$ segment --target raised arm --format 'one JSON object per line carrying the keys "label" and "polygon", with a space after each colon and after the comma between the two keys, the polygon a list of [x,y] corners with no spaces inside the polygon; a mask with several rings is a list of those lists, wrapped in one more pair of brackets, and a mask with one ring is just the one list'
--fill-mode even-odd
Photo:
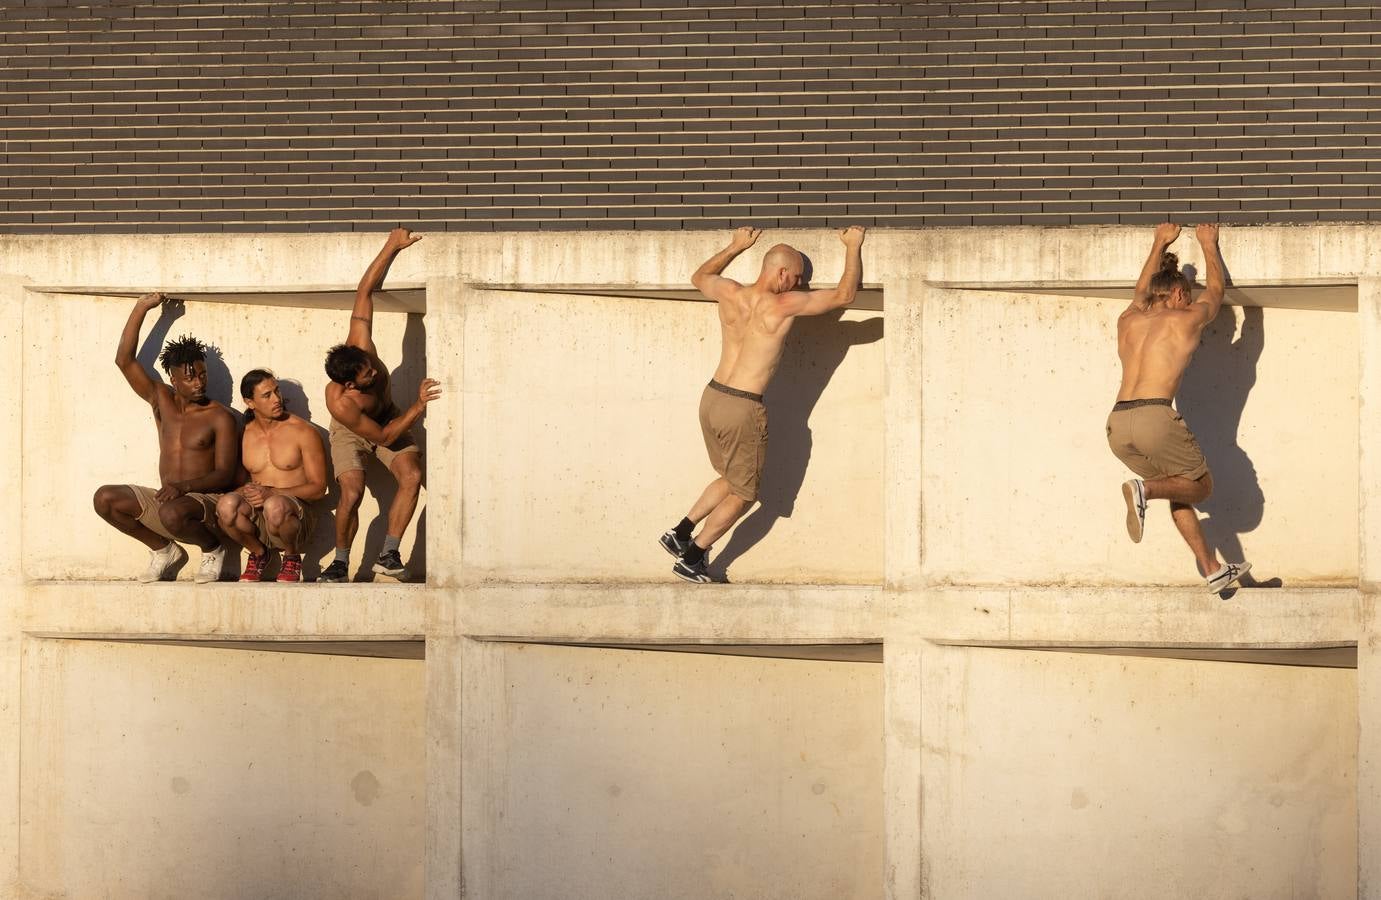
{"label": "raised arm", "polygon": [[377,355],[372,339],[373,293],[381,288],[391,265],[398,253],[420,240],[421,235],[412,235],[408,229],[395,228],[389,234],[383,247],[366,270],[359,283],[350,321],[346,344],[358,347],[373,355]]}
{"label": "raised arm", "polygon": [[778,304],[786,315],[817,315],[848,306],[853,302],[861,285],[862,275],[861,248],[866,230],[861,226],[851,226],[840,232],[840,238],[846,247],[845,267],[838,284],[835,288],[810,291],[793,291],[782,294]]}
{"label": "raised arm", "polygon": [[417,400],[399,415],[383,426],[364,414],[355,404],[345,399],[342,391],[331,389],[337,385],[328,385],[327,398],[327,409],[336,420],[367,441],[383,446],[390,446],[422,416],[428,403],[440,396],[441,390],[436,380],[424,378],[419,386]]}
{"label": "raised arm", "polygon": [[729,245],[701,265],[691,276],[691,283],[708,298],[717,301],[724,299],[729,289],[739,286],[735,281],[721,277],[722,271],[741,253],[752,246],[761,234],[761,230],[745,226],[735,230]]}
{"label": "raised arm", "polygon": [[1220,311],[1225,291],[1225,267],[1221,257],[1218,241],[1219,226],[1215,224],[1199,224],[1196,229],[1196,236],[1202,248],[1206,271],[1206,287],[1194,301],[1194,308],[1201,311],[1204,326],[1213,321]]}
{"label": "raised arm", "polygon": [[147,402],[153,402],[158,383],[152,379],[136,357],[136,348],[142,325],[149,311],[158,307],[167,299],[164,294],[155,292],[144,295],[137,300],[119,339],[115,362],[132,389]]}
{"label": "raised arm", "polygon": [[1138,310],[1145,310],[1149,304],[1149,289],[1151,280],[1160,267],[1162,254],[1178,237],[1181,229],[1178,224],[1166,222],[1156,227],[1153,239],[1153,245],[1136,284],[1132,306]]}

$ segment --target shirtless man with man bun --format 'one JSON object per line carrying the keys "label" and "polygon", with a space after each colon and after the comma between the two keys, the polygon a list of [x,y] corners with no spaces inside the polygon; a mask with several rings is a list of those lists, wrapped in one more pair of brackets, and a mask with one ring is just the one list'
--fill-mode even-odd
{"label": "shirtless man with man bun", "polygon": [[[765,254],[757,280],[746,286],[720,275],[730,262],[757,242],[762,230],[744,226],[736,230],[729,245],[702,265],[690,278],[695,287],[718,305],[722,344],[720,362],[700,401],[700,423],[710,461],[719,476],[708,485],[680,523],[660,537],[661,546],[677,559],[672,573],[691,583],[709,583],[706,552],[755,503],[767,445],[767,414],[761,398],[781,359],[786,338],[796,317],[823,314],[852,304],[860,285],[862,274],[861,251],[865,228],[853,225],[839,233],[846,250],[845,267],[837,287],[824,290],[798,290],[805,263],[802,253],[785,244],[776,244]],[[692,538],[695,526],[704,520],[704,528]]]}
{"label": "shirtless man with man bun", "polygon": [[1105,427],[1111,452],[1139,477],[1123,483],[1122,490],[1127,506],[1127,530],[1134,543],[1142,539],[1146,508],[1149,500],[1168,499],[1174,523],[1193,553],[1210,592],[1219,593],[1249,572],[1250,562],[1219,564],[1216,554],[1207,546],[1194,505],[1208,499],[1213,489],[1212,475],[1196,439],[1171,404],[1203,332],[1219,313],[1225,291],[1225,269],[1219,252],[1217,224],[1200,224],[1196,230],[1207,270],[1207,287],[1194,299],[1188,278],[1179,270],[1177,257],[1166,250],[1180,234],[1180,225],[1165,223],[1156,228],[1151,251],[1136,285],[1133,303],[1119,316],[1117,340],[1123,375],[1116,402]]}
{"label": "shirtless man with man bun", "polygon": [[277,582],[301,582],[301,551],[311,532],[315,517],[309,504],[325,496],[327,489],[326,454],[318,434],[308,422],[286,410],[276,377],[266,369],[253,369],[241,378],[240,391],[246,405],[246,423],[242,439],[242,461],[251,481],[220,498],[216,511],[222,530],[250,553],[240,580],[250,582],[264,580],[273,548],[284,552]]}

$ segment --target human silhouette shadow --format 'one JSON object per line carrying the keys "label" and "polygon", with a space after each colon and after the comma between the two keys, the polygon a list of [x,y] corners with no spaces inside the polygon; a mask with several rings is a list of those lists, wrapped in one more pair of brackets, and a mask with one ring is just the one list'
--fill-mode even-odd
{"label": "human silhouette shadow", "polygon": [[[1217,549],[1225,561],[1239,562],[1245,558],[1240,536],[1255,530],[1263,519],[1265,500],[1252,459],[1238,443],[1238,431],[1247,400],[1256,380],[1257,365],[1264,347],[1263,309],[1243,306],[1241,333],[1234,342],[1238,319],[1236,308],[1224,304],[1215,320],[1203,332],[1200,346],[1185,373],[1176,400],[1178,410],[1198,440],[1208,462],[1214,482],[1213,495],[1196,507],[1204,516],[1200,521],[1209,546]],[[1284,583],[1278,578],[1259,580],[1249,574],[1241,580],[1244,587],[1279,587]]]}
{"label": "human silhouette shadow", "polygon": [[[364,538],[362,563],[354,581],[374,581],[372,565],[382,549],[387,530],[388,511],[397,492],[397,484],[391,472],[375,458],[366,464],[366,490],[376,498],[380,510],[372,521],[361,524]],[[390,393],[396,406],[402,411],[416,400],[419,383],[426,375],[425,325],[422,314],[408,313],[402,343],[402,360],[390,373]],[[411,581],[425,582],[426,562],[426,512],[424,507],[414,518],[415,538],[411,555],[405,562]],[[409,429],[422,455],[424,489],[427,483],[427,433],[425,415]],[[339,494],[332,475],[332,490]],[[338,508],[333,501],[332,510]]]}
{"label": "human silhouette shadow", "polygon": [[[158,359],[167,340],[172,324],[186,313],[184,300],[170,298],[161,305],[159,315],[136,354],[136,358],[157,382],[164,382],[163,373],[158,363]],[[234,397],[234,387],[232,377],[221,350],[217,345],[206,343],[207,397],[228,407],[232,405]]]}
{"label": "human silhouette shadow", "polygon": [[861,321],[843,321],[843,309],[820,316],[798,318],[789,333],[779,368],[763,396],[768,415],[769,437],[757,507],[737,525],[724,548],[708,566],[712,579],[726,582],[729,567],[769,533],[779,519],[790,517],[807,472],[814,440],[809,422],[812,411],[851,347],[876,342],[883,337],[883,317],[877,316]]}

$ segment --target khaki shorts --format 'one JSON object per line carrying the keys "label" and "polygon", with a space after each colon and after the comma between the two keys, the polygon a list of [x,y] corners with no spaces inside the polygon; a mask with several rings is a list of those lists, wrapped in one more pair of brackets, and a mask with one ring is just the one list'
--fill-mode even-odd
{"label": "khaki shorts", "polygon": [[1198,443],[1178,413],[1165,400],[1123,409],[1114,408],[1107,421],[1107,437],[1112,453],[1130,469],[1143,479],[1178,476],[1198,480],[1210,471]]}
{"label": "khaki shorts", "polygon": [[[344,472],[364,469],[369,456],[377,457],[385,466],[390,466],[396,457],[405,453],[416,453],[420,451],[410,434],[406,432],[391,445],[383,447],[370,442],[332,418],[328,434],[328,441],[336,479]],[[397,414],[397,410],[390,407],[389,421]]]}
{"label": "khaki shorts", "polygon": [[712,380],[702,394],[699,410],[699,418],[710,462],[717,473],[725,478],[733,494],[749,502],[756,500],[767,447],[768,433],[766,409],[760,399],[745,392],[726,393],[727,389]]}
{"label": "khaki shorts", "polygon": [[[310,536],[314,526],[316,517],[312,507],[299,498],[285,494],[278,494],[290,503],[294,512],[301,521],[297,543],[299,553]],[[263,507],[254,509],[251,519],[255,525],[258,540],[266,546],[281,550],[286,549],[284,542],[268,532],[267,520]]]}
{"label": "khaki shorts", "polygon": [[[132,491],[140,505],[139,522],[160,536],[173,541],[180,540],[166,530],[158,514],[163,504],[156,499],[157,489],[132,484],[126,486]],[[183,495],[200,503],[203,511],[200,521],[217,536],[221,535],[216,514],[216,505],[222,494],[188,493]]]}

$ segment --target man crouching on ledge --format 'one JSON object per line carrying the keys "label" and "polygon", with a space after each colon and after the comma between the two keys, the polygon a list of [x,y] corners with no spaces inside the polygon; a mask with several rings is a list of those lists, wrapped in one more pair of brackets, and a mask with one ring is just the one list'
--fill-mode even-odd
{"label": "man crouching on ledge", "polygon": [[265,581],[273,549],[284,551],[277,582],[301,582],[301,551],[311,532],[316,517],[308,504],[323,497],[327,490],[326,459],[322,442],[310,423],[286,410],[276,378],[268,369],[253,369],[242,378],[239,391],[246,405],[246,423],[242,441],[242,459],[251,481],[221,498],[216,509],[221,529],[250,553],[240,580],[244,582]]}
{"label": "man crouching on ledge", "polygon": [[238,463],[236,425],[231,410],[207,397],[206,346],[189,335],[167,343],[159,359],[172,387],[153,380],[136,358],[135,350],[141,326],[148,312],[169,300],[161,293],[149,293],[138,299],[120,338],[115,362],[133,391],[150,405],[158,434],[160,489],[135,485],[103,485],[92,498],[95,511],[111,525],[143,543],[152,551],[149,565],[138,581],[173,580],[189,557],[178,542],[194,544],[203,551],[195,582],[202,583],[220,580],[226,548],[213,530],[219,493],[232,488]]}

